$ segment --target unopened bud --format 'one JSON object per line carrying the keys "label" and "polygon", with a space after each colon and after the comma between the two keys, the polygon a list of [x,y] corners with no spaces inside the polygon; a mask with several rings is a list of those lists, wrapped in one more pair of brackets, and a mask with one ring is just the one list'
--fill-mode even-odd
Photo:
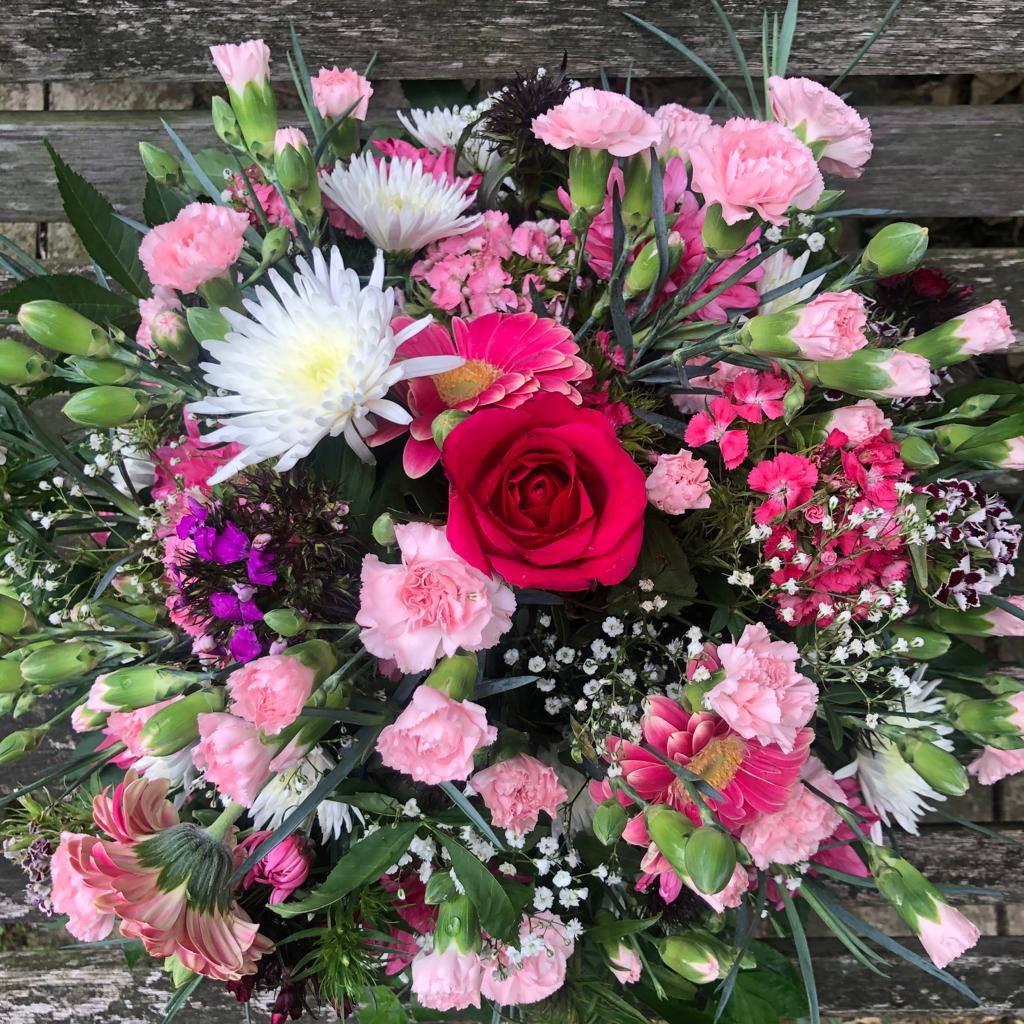
{"label": "unopened bud", "polygon": [[[623,289],[627,298],[646,293],[658,279],[661,268],[661,262],[658,251],[656,239],[652,239],[644,246],[631,265],[627,273]],[[670,273],[677,267],[682,255],[684,246],[680,235],[673,231],[668,240],[666,274]]]}
{"label": "unopened bud", "polygon": [[715,260],[724,259],[735,255],[747,242],[751,233],[759,226],[760,222],[756,214],[732,224],[728,224],[723,217],[721,204],[713,203],[706,208],[706,214],[702,230],[702,241],[708,257]]}
{"label": "unopened bud", "polygon": [[722,891],[732,878],[737,862],[735,843],[731,837],[723,831],[711,825],[705,825],[696,829],[686,842],[684,850],[684,862],[687,873],[699,893],[712,894]]}
{"label": "unopened bud", "polygon": [[477,655],[470,653],[446,657],[431,671],[422,684],[441,691],[454,700],[460,701],[472,698],[478,672]]}
{"label": "unopened bud", "polygon": [[135,710],[146,707],[182,693],[187,689],[201,680],[201,676],[195,673],[156,665],[135,665],[115,670],[97,677],[91,691],[89,702],[110,711]]}
{"label": "unopened bud", "polygon": [[0,383],[8,385],[26,385],[46,378],[52,374],[53,365],[42,357],[40,353],[17,341],[10,339],[0,339]]}
{"label": "unopened bud", "polygon": [[927,741],[910,737],[899,740],[899,746],[903,757],[926,782],[939,793],[948,796],[961,796],[968,790],[969,782],[966,771],[954,755]]}
{"label": "unopened bud", "polygon": [[659,952],[664,963],[678,975],[695,984],[706,984],[716,980],[722,975],[722,965],[709,944],[699,939],[676,935],[662,940],[659,944]]}
{"label": "unopened bud", "polygon": [[0,739],[0,765],[11,763],[36,749],[41,739],[46,733],[46,727],[42,726],[35,728],[17,730]]}
{"label": "unopened bud", "polygon": [[106,333],[96,324],[68,306],[56,301],[40,299],[25,303],[19,309],[17,316],[20,325],[33,340],[47,348],[73,355],[105,357],[111,355],[115,349]]}
{"label": "unopened bud", "polygon": [[316,171],[306,137],[300,130],[293,128],[283,128],[276,132],[274,146],[275,153],[274,168],[279,183],[286,192],[297,196],[308,188],[315,175]]}
{"label": "unopened bud", "polygon": [[688,873],[685,863],[685,848],[688,840],[696,830],[692,821],[683,814],[664,804],[651,804],[645,810],[645,823],[651,840],[672,867],[681,878],[686,877]]}
{"label": "unopened bud", "polygon": [[386,547],[390,547],[396,544],[395,524],[393,518],[390,513],[385,512],[376,518],[372,526],[371,532],[375,541],[382,546]]}
{"label": "unopened bud", "polygon": [[469,416],[467,412],[455,409],[447,409],[433,419],[431,429],[434,440],[438,447],[442,449],[445,440],[449,434]]}
{"label": "unopened bud", "polygon": [[628,822],[626,811],[616,798],[612,798],[601,803],[596,809],[593,820],[593,831],[595,836],[603,845],[608,846],[616,843],[621,836]]}
{"label": "unopened bud", "polygon": [[37,623],[31,611],[19,601],[4,594],[0,594],[0,635],[11,637],[24,630],[34,628]]}
{"label": "unopened bud", "polygon": [[798,414],[805,404],[806,398],[806,393],[803,384],[799,381],[795,381],[787,391],[783,399],[784,422],[788,424]]}
{"label": "unopened bud", "polygon": [[2,658],[0,662],[0,693],[15,693],[21,690],[24,681],[19,662],[10,659]]}
{"label": "unopened bud", "polygon": [[164,185],[173,186],[181,184],[183,179],[179,162],[166,150],[158,146],[143,141],[139,143],[139,152],[147,174],[156,181]]}
{"label": "unopened bud", "polygon": [[91,672],[103,659],[107,653],[107,648],[102,645],[83,641],[70,640],[46,645],[35,650],[21,661],[21,671],[24,678],[31,683],[55,684],[78,678]]}
{"label": "unopened bud", "polygon": [[291,235],[289,229],[281,224],[270,229],[264,238],[261,247],[261,265],[270,266],[285,257],[288,253],[291,241]]}
{"label": "unopened bud", "polygon": [[150,400],[143,391],[125,387],[102,385],[84,389],[76,394],[63,405],[63,414],[74,423],[90,427],[112,427],[122,425],[144,414],[150,407]]}
{"label": "unopened bud", "polygon": [[215,131],[219,138],[227,145],[234,148],[242,148],[242,136],[237,119],[228,102],[219,96],[215,96],[211,103],[212,122]]}
{"label": "unopened bud", "polygon": [[306,617],[300,612],[292,608],[285,607],[271,610],[264,615],[263,622],[272,630],[280,636],[291,637],[304,632],[308,624]]}
{"label": "unopened bud", "polygon": [[885,226],[869,241],[862,254],[860,265],[864,272],[874,277],[886,277],[911,271],[920,263],[928,247],[928,229],[916,224],[905,222],[894,222]]}
{"label": "unopened bud", "polygon": [[196,740],[199,735],[197,718],[200,713],[219,712],[224,709],[225,701],[223,690],[218,688],[199,690],[187,695],[160,709],[143,726],[139,735],[139,745],[149,756],[164,756],[175,753]]}
{"label": "unopened bud", "polygon": [[186,366],[192,365],[197,359],[199,352],[196,342],[190,331],[185,317],[176,310],[164,309],[154,317],[151,326],[151,337],[155,345],[181,365]]}
{"label": "unopened bud", "polygon": [[132,367],[116,360],[74,356],[66,360],[86,380],[93,384],[100,385],[118,385],[127,383],[136,379],[138,375],[136,370]]}

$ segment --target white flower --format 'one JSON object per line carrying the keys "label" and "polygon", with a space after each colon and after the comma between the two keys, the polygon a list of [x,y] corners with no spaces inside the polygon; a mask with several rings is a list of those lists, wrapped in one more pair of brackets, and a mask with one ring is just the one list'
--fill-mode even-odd
{"label": "white flower", "polygon": [[[400,110],[396,116],[409,133],[424,147],[438,154],[446,147],[456,151],[466,128],[478,118],[484,105],[467,105],[449,108],[436,107],[430,110],[412,109],[406,114]],[[463,173],[486,170],[497,158],[497,148],[488,141],[469,135],[463,144],[458,169]]]}
{"label": "white flower", "polygon": [[268,273],[278,297],[262,286],[256,289],[256,300],[244,300],[249,317],[226,308],[222,311],[233,329],[222,339],[202,342],[217,361],[200,364],[210,387],[234,393],[221,396],[212,395],[190,406],[192,413],[229,418],[206,438],[215,442],[238,442],[244,450],[210,477],[209,484],[219,483],[251,465],[276,457],[278,472],[290,469],[325,437],[343,434],[350,447],[365,461],[374,461],[364,440],[378,429],[372,415],[401,425],[412,421],[406,410],[385,396],[401,380],[443,372],[462,365],[461,357],[433,356],[393,362],[397,347],[429,324],[429,317],[416,321],[395,334],[390,326],[395,304],[393,289],[383,289],[384,263],[379,252],[368,285],[362,289],[357,273],[346,269],[338,249],[333,248],[329,266],[320,250],[314,250],[312,268],[302,257],[297,261],[298,273],[290,284],[273,269]]}
{"label": "white flower", "polygon": [[[757,284],[759,294],[764,295],[801,277],[805,272],[810,253],[809,249],[795,259],[783,250],[776,252],[763,263],[764,275]],[[758,309],[758,314],[770,314],[780,312],[806,300],[812,296],[824,279],[823,275],[774,299],[761,304]]]}
{"label": "white flower", "polygon": [[552,909],[554,900],[554,895],[551,889],[543,886],[539,886],[535,888],[533,899],[533,907],[539,912]]}
{"label": "white flower", "polygon": [[466,178],[453,183],[437,180],[423,168],[422,161],[404,158],[376,161],[369,151],[347,163],[338,163],[331,172],[324,172],[320,179],[321,190],[361,226],[372,243],[387,252],[415,252],[435,240],[464,233],[477,225],[481,216],[462,216],[475,200],[467,192],[471,182]]}

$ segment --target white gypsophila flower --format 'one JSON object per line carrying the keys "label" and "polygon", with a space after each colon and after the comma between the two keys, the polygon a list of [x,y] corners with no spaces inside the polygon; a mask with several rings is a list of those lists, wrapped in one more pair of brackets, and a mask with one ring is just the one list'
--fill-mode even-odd
{"label": "white gypsophila flower", "polygon": [[[764,272],[763,276],[756,286],[759,294],[764,295],[803,276],[810,254],[810,249],[806,249],[798,258],[793,258],[782,249],[768,258],[763,264]],[[825,278],[819,277],[768,302],[761,304],[758,308],[758,314],[770,314],[780,312],[806,300],[812,296]]]}
{"label": "white gypsophila flower", "polygon": [[428,325],[430,317],[413,322],[397,333],[390,327],[396,304],[393,289],[383,287],[384,263],[379,251],[368,284],[362,288],[358,275],[345,266],[337,247],[331,249],[329,264],[320,251],[314,249],[312,266],[301,257],[297,262],[298,273],[290,284],[273,269],[268,274],[277,294],[258,286],[255,299],[243,301],[249,317],[226,308],[222,311],[232,328],[223,339],[202,342],[217,362],[200,363],[207,385],[230,393],[210,396],[190,406],[190,412],[222,418],[223,424],[205,437],[212,442],[237,442],[243,450],[211,476],[209,484],[222,482],[248,466],[274,458],[277,471],[289,470],[325,437],[342,435],[361,460],[374,461],[365,440],[378,429],[373,417],[406,425],[412,418],[404,408],[385,396],[397,382],[458,368],[464,360],[454,356],[428,356],[393,362],[398,346]]}
{"label": "white gypsophila flower", "polygon": [[[476,106],[468,105],[446,108],[436,107],[430,110],[415,108],[406,112],[398,111],[397,116],[405,129],[424,147],[438,155],[446,147],[458,152],[459,143],[467,127],[475,122],[488,103],[489,99]],[[496,146],[488,140],[469,135],[463,144],[457,171],[461,173],[483,172],[498,158]]]}
{"label": "white gypsophila flower", "polygon": [[376,161],[370,152],[345,163],[339,162],[332,171],[322,173],[320,181],[322,191],[360,225],[372,243],[389,253],[412,253],[438,239],[463,234],[480,223],[480,215],[464,215],[475,199],[467,193],[471,182],[467,179],[452,183],[436,179],[424,169],[422,161],[403,158]]}

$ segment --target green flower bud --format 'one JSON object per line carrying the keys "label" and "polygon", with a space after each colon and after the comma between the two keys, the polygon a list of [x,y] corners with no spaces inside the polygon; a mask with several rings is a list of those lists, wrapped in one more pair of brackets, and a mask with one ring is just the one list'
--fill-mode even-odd
{"label": "green flower bud", "polygon": [[916,469],[927,469],[939,464],[940,458],[934,447],[922,438],[917,436],[908,436],[900,444],[900,458],[907,465]]}
{"label": "green flower bud", "polygon": [[314,672],[314,685],[318,686],[338,669],[340,663],[330,644],[323,640],[317,639],[309,639],[301,643],[287,648],[283,653],[291,657],[295,657]]}
{"label": "green flower bud", "polygon": [[53,364],[43,358],[40,353],[12,339],[0,339],[0,383],[8,385],[24,385],[44,379],[52,374]]}
{"label": "green flower bud", "polygon": [[47,730],[45,726],[18,730],[0,739],[0,765],[11,763],[36,749],[41,739],[45,735]]}
{"label": "green flower bud", "polygon": [[20,306],[17,316],[20,325],[33,340],[47,348],[73,355],[104,357],[110,356],[116,350],[106,332],[93,322],[62,303],[51,300],[34,300]]}
{"label": "green flower bud", "polygon": [[685,979],[696,984],[706,984],[717,980],[723,974],[723,965],[719,960],[709,943],[695,937],[676,935],[662,940],[659,944],[659,953],[666,966]]}
{"label": "green flower bud", "polygon": [[956,417],[976,419],[990,411],[1004,400],[1005,396],[986,394],[980,394],[969,397],[955,409]]}
{"label": "green flower bud", "polygon": [[228,88],[230,102],[243,138],[252,153],[264,160],[272,160],[274,153],[274,140],[278,125],[275,96],[268,80],[254,80],[245,83],[241,90]]}
{"label": "green flower bud", "polygon": [[652,215],[652,190],[651,157],[649,151],[642,151],[626,159],[624,174],[624,186],[621,204],[621,212],[623,223],[627,229],[638,230],[650,222]]}
{"label": "green flower bud", "polygon": [[720,204],[713,203],[708,206],[702,231],[702,241],[708,257],[715,260],[724,259],[735,255],[746,243],[750,235],[760,225],[760,219],[754,215],[730,225],[725,222]]}
{"label": "green flower bud", "polygon": [[103,625],[109,625],[121,628],[132,627],[132,623],[126,619],[125,614],[153,625],[164,616],[166,610],[165,606],[142,603],[133,603],[105,597],[96,605],[86,604],[88,615],[94,618]]}
{"label": "green flower bud", "polygon": [[60,683],[81,677],[91,672],[107,655],[107,648],[100,644],[73,640],[44,645],[33,651],[21,663],[21,671],[25,680],[31,683]]}
{"label": "green flower bud", "polygon": [[304,632],[308,625],[308,621],[303,614],[292,608],[285,607],[271,610],[264,615],[263,621],[271,629],[280,636],[291,637]]}
{"label": "green flower bud", "polygon": [[217,688],[195,691],[160,709],[143,726],[139,735],[140,748],[151,756],[163,756],[177,752],[196,740],[199,735],[197,716],[202,713],[219,712],[225,708],[224,690]]}
{"label": "green flower bud", "polygon": [[4,594],[0,594],[0,635],[11,637],[27,629],[34,629],[37,624],[36,620],[31,611],[19,601]]}
{"label": "green flower bud", "polygon": [[116,360],[74,356],[66,360],[85,380],[97,385],[119,385],[134,381],[138,375],[134,368]]}
{"label": "green flower bud", "polygon": [[241,131],[236,117],[228,102],[218,95],[212,98],[211,106],[212,120],[214,129],[219,138],[227,145],[234,148],[243,148]]}
{"label": "green flower bud", "polygon": [[0,693],[15,693],[21,690],[24,681],[19,662],[3,658],[0,661]]}
{"label": "green flower bud", "polygon": [[885,226],[869,241],[862,254],[860,265],[863,271],[871,276],[881,278],[911,271],[920,263],[928,247],[928,229],[916,224],[905,222],[894,222]]}
{"label": "green flower bud", "polygon": [[[643,248],[629,268],[624,283],[624,293],[627,298],[646,293],[651,288],[658,278],[660,270],[660,262],[656,239],[652,239]],[[678,265],[683,253],[684,245],[681,236],[675,231],[668,236],[668,254],[667,273],[671,273]]]}
{"label": "green flower bud", "polygon": [[928,395],[931,389],[931,376],[928,361],[922,357],[896,349],[878,349],[864,348],[845,359],[804,363],[801,368],[803,375],[821,386],[865,398],[888,399]]}
{"label": "green flower bud", "polygon": [[116,386],[101,385],[87,388],[77,393],[63,405],[63,414],[74,423],[90,427],[113,427],[127,423],[148,411],[151,404],[146,394],[140,390]]}
{"label": "green flower bud", "polygon": [[964,424],[947,424],[935,428],[935,434],[939,448],[958,459],[991,468],[1018,469],[1024,448],[1024,437],[1018,425],[1019,417],[1011,417],[986,427],[977,427]]}
{"label": "green flower bud", "polygon": [[146,707],[182,693],[190,687],[199,683],[202,677],[196,673],[154,665],[134,665],[118,669],[97,677],[92,690],[92,703],[103,706],[107,711],[135,710]]}
{"label": "green flower bud", "polygon": [[189,366],[195,362],[199,353],[195,338],[191,334],[186,319],[180,312],[173,310],[163,310],[153,320],[151,327],[151,336],[154,343],[160,350],[169,355],[180,365]]}
{"label": "green flower bud", "polygon": [[686,842],[684,849],[684,862],[687,874],[699,892],[706,894],[714,894],[724,889],[731,879],[737,863],[735,843],[729,835],[714,826],[705,825],[696,829]]}
{"label": "green flower bud", "polygon": [[593,821],[593,830],[596,837],[603,845],[610,846],[617,842],[621,836],[628,822],[628,818],[624,808],[617,799],[612,798],[601,803],[596,809]]}
{"label": "green flower bud", "polygon": [[189,329],[197,341],[222,340],[231,329],[228,322],[219,311],[212,309],[197,306],[189,308],[186,312],[186,317]]}
{"label": "green flower bud", "polygon": [[275,155],[274,169],[281,187],[289,194],[297,196],[307,189],[315,173],[311,154],[307,146],[298,149],[292,145],[286,145]]}
{"label": "green flower bud", "polygon": [[454,700],[461,701],[472,697],[475,687],[478,671],[477,657],[473,652],[446,657],[437,665],[425,679],[423,684],[444,692]]}
{"label": "green flower bud", "polygon": [[966,771],[954,755],[942,749],[930,742],[912,737],[905,737],[897,741],[903,757],[928,784],[938,792],[947,796],[961,796],[968,790],[969,782]]}
{"label": "green flower bud", "polygon": [[895,638],[905,640],[909,648],[905,653],[908,658],[919,661],[924,661],[940,657],[947,653],[951,645],[951,638],[944,633],[923,628],[913,624],[903,623],[892,626],[891,631]]}
{"label": "green flower bud", "polygon": [[608,151],[586,149],[579,147],[573,147],[569,156],[569,174],[570,198],[573,208],[573,216],[580,214],[585,218],[584,223],[572,229],[578,230],[585,225],[602,209],[606,193],[608,177],[612,167],[613,157]]}
{"label": "green flower bud", "polygon": [[390,513],[385,512],[376,518],[372,526],[371,532],[375,541],[382,546],[386,547],[390,547],[396,544],[395,524],[393,518]]}
{"label": "green flower bud", "polygon": [[947,699],[947,705],[950,711],[950,721],[956,729],[982,737],[986,740],[997,737],[1010,737],[1018,740],[1022,738],[1021,725],[1014,719],[1022,715],[1012,702],[1005,699],[971,699],[958,694],[952,694]]}
{"label": "green flower bud", "polygon": [[12,712],[18,697],[17,693],[6,693],[0,692],[0,717],[6,716]]}
{"label": "green flower bud", "polygon": [[143,141],[139,143],[139,152],[144,166],[148,175],[156,181],[164,185],[173,186],[181,184],[183,179],[179,162],[166,150],[158,146]]}
{"label": "green flower bud", "polygon": [[455,409],[447,409],[434,418],[431,428],[434,440],[439,448],[443,448],[444,441],[451,432],[468,417],[469,413]]}
{"label": "green flower bud", "polygon": [[685,863],[685,846],[697,828],[689,818],[672,808],[662,804],[651,804],[645,810],[645,823],[651,840],[681,878],[685,878],[688,874]]}
{"label": "green flower bud", "polygon": [[804,406],[806,399],[806,393],[802,383],[796,380],[787,391],[783,400],[784,422],[789,424]]}
{"label": "green flower bud", "polygon": [[291,241],[291,235],[289,229],[283,225],[279,225],[270,229],[264,238],[261,247],[261,265],[268,266],[277,262],[288,254]]}
{"label": "green flower bud", "polygon": [[439,906],[437,921],[434,932],[434,950],[441,953],[453,945],[459,952],[466,953],[479,951],[481,944],[480,925],[476,910],[466,895],[456,894],[445,899]]}
{"label": "green flower bud", "polygon": [[22,693],[16,697],[12,713],[12,718],[17,719],[23,716],[33,709],[37,701],[39,694],[30,691]]}

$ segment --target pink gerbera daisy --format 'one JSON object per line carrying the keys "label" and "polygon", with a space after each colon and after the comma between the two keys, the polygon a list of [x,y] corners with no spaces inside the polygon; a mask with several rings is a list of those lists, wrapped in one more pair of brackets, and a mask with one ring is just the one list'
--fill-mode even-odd
{"label": "pink gerbera daisy", "polygon": [[[571,331],[556,321],[529,313],[491,313],[468,322],[456,317],[452,322],[452,334],[439,324],[432,324],[399,347],[396,360],[438,354],[462,356],[466,361],[460,368],[437,375],[404,382],[405,400],[413,417],[404,452],[404,470],[412,478],[422,477],[438,462],[440,453],[433,438],[432,425],[437,416],[449,408],[469,412],[489,404],[516,409],[538,391],[562,394],[579,406],[583,399],[573,384],[587,379],[593,371],[580,356]],[[393,438],[406,428],[386,423],[369,442],[375,446]],[[397,332],[411,320],[400,317],[392,325]]]}

